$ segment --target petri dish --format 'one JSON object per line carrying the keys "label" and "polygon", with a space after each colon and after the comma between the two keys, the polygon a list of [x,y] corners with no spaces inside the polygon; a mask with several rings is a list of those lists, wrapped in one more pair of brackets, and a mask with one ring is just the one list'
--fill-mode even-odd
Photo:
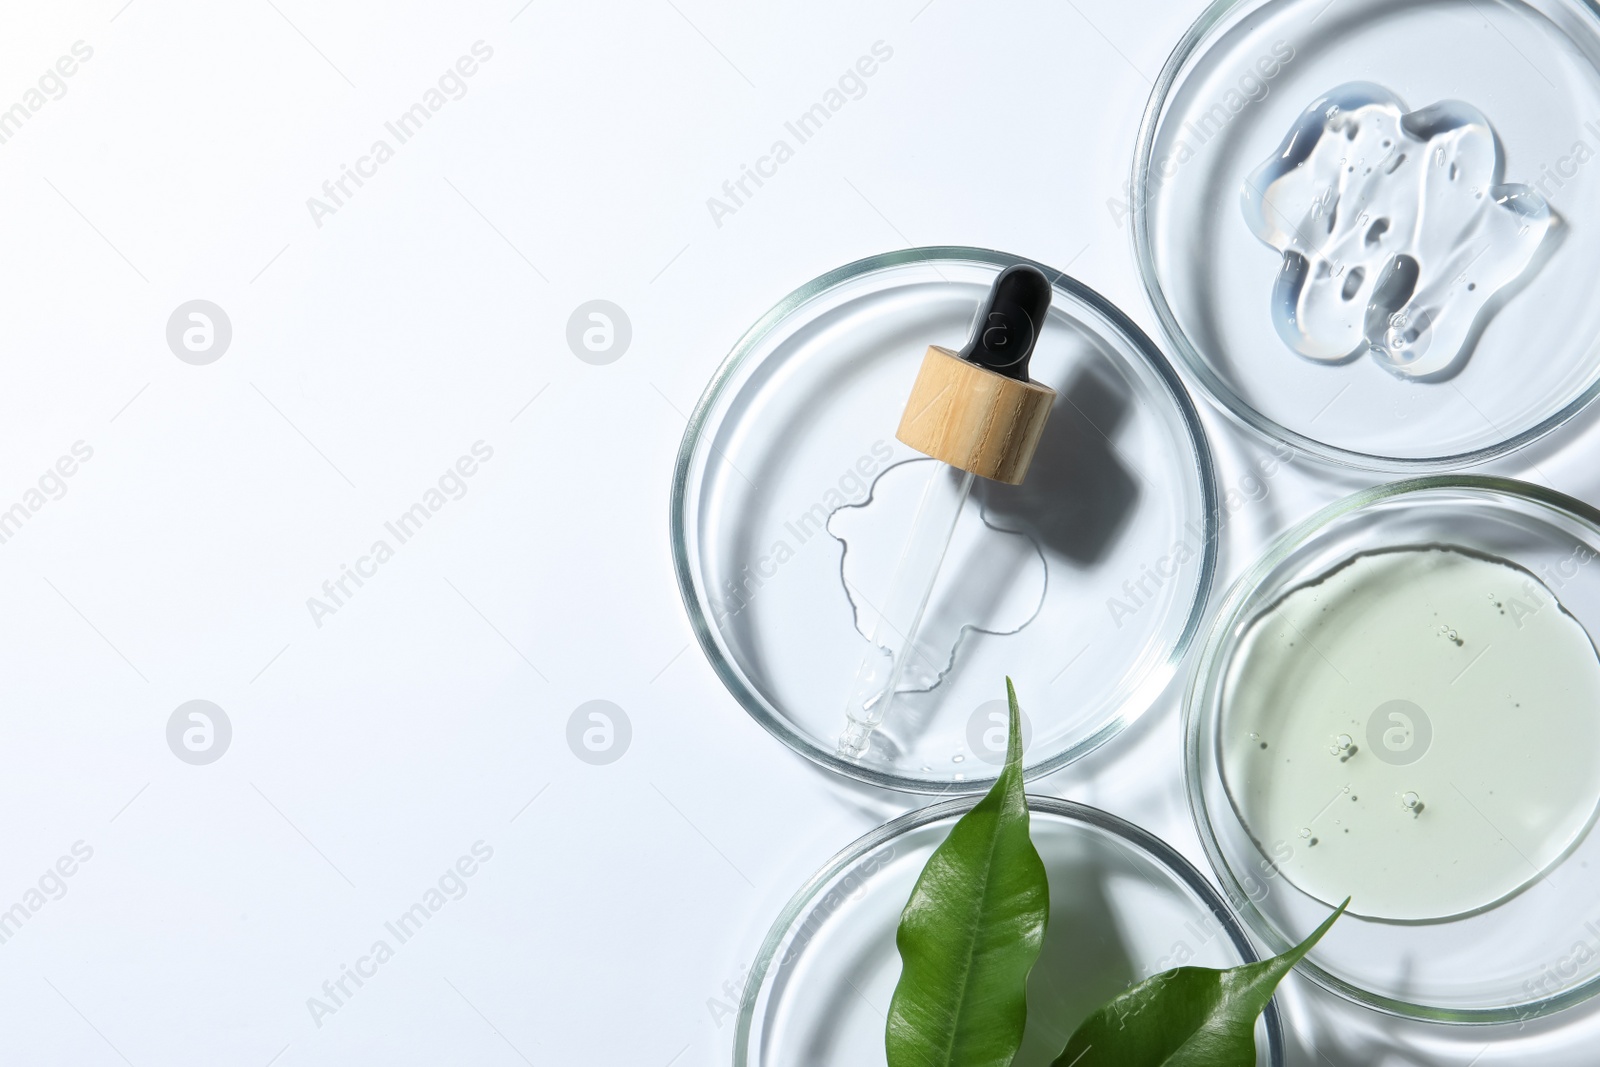
{"label": "petri dish", "polygon": [[1212,461],[1196,413],[1174,373],[1139,329],[1093,291],[1054,270],[1053,304],[1033,355],[1032,376],[1060,392],[1025,484],[1014,488],[981,479],[961,516],[922,627],[942,671],[904,686],[863,758],[840,757],[837,744],[854,673],[873,648],[868,614],[906,532],[931,463],[895,439],[895,429],[927,345],[961,345],[988,285],[1016,257],[979,249],[927,248],[876,256],[835,270],[788,296],[754,325],[717,372],[693,413],[678,456],[671,507],[673,553],[681,592],[701,646],[728,689],[758,722],[794,749],[827,768],[872,784],[924,793],[980,791],[994,781],[1004,757],[1005,677],[1014,679],[1024,712],[1028,775],[1041,775],[1089,752],[1143,712],[1171,679],[1198,626],[1215,567],[1217,515]]}
{"label": "petri dish", "polygon": [[1113,210],[1128,216],[1142,279],[1167,346],[1180,367],[1238,423],[1329,461],[1364,469],[1413,473],[1460,468],[1507,453],[1555,429],[1593,399],[1600,382],[1600,309],[1585,284],[1600,260],[1600,64],[1600,14],[1581,0],[1236,0],[1213,3],[1181,39],[1155,83],[1141,126],[1128,194]]}
{"label": "petri dish", "polygon": [[1351,909],[1302,966],[1308,976],[1345,997],[1389,1013],[1452,1022],[1520,1021],[1576,1003],[1599,990],[1600,842],[1592,830],[1600,800],[1600,660],[1591,637],[1600,625],[1600,512],[1555,492],[1511,480],[1468,476],[1432,476],[1369,489],[1328,507],[1286,533],[1246,572],[1221,604],[1196,663],[1185,702],[1185,774],[1190,803],[1207,854],[1228,897],[1258,937],[1275,950],[1299,940],[1348,894]]}
{"label": "petri dish", "polygon": [[[1031,833],[1051,879],[1051,915],[1045,943],[1028,981],[1029,1019],[1016,1067],[1042,1067],[1052,1062],[1083,1018],[1128,985],[1172,967],[1187,965],[1225,968],[1257,960],[1251,944],[1216,892],[1194,868],[1162,841],[1145,831],[1094,808],[1049,797],[1030,796]],[[834,857],[796,893],[771,928],[747,977],[733,1048],[736,1067],[785,1067],[823,1063],[869,1067],[884,1064],[884,1017],[901,969],[894,937],[901,911],[926,860],[977,798],[945,800],[902,816],[861,838]],[[1275,1066],[1284,1063],[1280,1023],[1274,1001],[1257,1023],[1257,1063]]]}

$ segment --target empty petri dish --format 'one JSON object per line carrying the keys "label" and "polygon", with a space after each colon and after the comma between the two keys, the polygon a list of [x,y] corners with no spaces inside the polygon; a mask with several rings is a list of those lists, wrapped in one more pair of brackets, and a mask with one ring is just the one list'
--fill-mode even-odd
{"label": "empty petri dish", "polygon": [[982,790],[994,780],[1005,755],[1005,677],[1013,677],[1024,709],[1029,775],[1043,774],[1095,748],[1144,711],[1170,680],[1196,629],[1214,569],[1217,519],[1212,461],[1194,410],[1173,372],[1139,330],[1094,292],[1053,270],[1053,303],[1033,355],[1032,376],[1060,393],[1026,482],[1018,488],[981,480],[963,510],[925,613],[920,659],[935,666],[903,681],[893,709],[861,758],[840,756],[838,745],[855,672],[873,650],[871,617],[935,463],[896,441],[895,431],[927,345],[960,346],[990,283],[1018,258],[976,249],[930,248],[877,256],[836,270],[790,295],[749,330],[717,373],[694,411],[679,454],[672,495],[672,541],[680,588],[703,650],[732,694],[767,730],[821,765],[871,783],[919,792]]}
{"label": "empty petri dish", "polygon": [[1367,469],[1417,472],[1462,467],[1506,453],[1556,428],[1591,400],[1600,386],[1600,309],[1586,282],[1600,264],[1600,22],[1592,5],[1576,0],[1240,0],[1213,3],[1168,58],[1143,118],[1128,196],[1112,210],[1129,216],[1143,283],[1174,358],[1236,421],[1329,460]]}
{"label": "empty petri dish", "polygon": [[[1188,965],[1227,968],[1257,959],[1247,937],[1210,884],[1168,845],[1139,828],[1091,807],[1047,797],[1030,796],[1031,834],[1050,877],[1051,911],[1045,943],[1028,980],[1028,1022],[1016,1067],[1044,1067],[1056,1057],[1083,1018],[1129,985],[1169,968]],[[747,977],[733,1048],[736,1067],[783,1067],[819,1064],[871,1067],[883,1064],[885,1016],[901,967],[894,939],[901,912],[928,857],[977,798],[942,801],[903,816],[863,837],[838,854],[795,894],[771,928]],[[1276,1066],[1284,1062],[1279,1019],[1273,1003],[1257,1023],[1257,1063]]]}
{"label": "empty petri dish", "polygon": [[1353,898],[1338,933],[1310,953],[1306,972],[1330,989],[1384,1011],[1446,1021],[1521,1020],[1574,1003],[1600,989],[1600,944],[1595,938],[1600,848],[1592,829],[1600,802],[1600,660],[1592,637],[1600,623],[1600,512],[1551,491],[1499,478],[1436,476],[1369,489],[1325,509],[1285,534],[1241,579],[1223,602],[1198,660],[1186,701],[1186,779],[1197,826],[1220,881],[1249,925],[1271,947],[1296,942],[1346,896]]}

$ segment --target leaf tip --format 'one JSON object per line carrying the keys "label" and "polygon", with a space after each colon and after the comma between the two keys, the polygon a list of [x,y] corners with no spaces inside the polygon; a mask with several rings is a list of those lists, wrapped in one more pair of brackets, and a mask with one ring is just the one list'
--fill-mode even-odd
{"label": "leaf tip", "polygon": [[1343,902],[1307,938],[1283,957],[1290,960],[1291,965],[1298,964],[1322,938],[1338,919],[1344,914],[1351,901],[1351,897],[1347,896]]}
{"label": "leaf tip", "polygon": [[1007,675],[1006,680],[1008,703],[1008,738],[1006,762],[1006,769],[1010,770],[1015,763],[1019,771],[1022,760],[1022,748],[1020,708],[1012,679]]}

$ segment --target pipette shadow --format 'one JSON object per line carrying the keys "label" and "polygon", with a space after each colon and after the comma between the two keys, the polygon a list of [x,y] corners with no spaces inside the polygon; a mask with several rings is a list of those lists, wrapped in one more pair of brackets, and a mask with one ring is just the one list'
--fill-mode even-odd
{"label": "pipette shadow", "polygon": [[1015,486],[989,481],[982,482],[982,501],[996,525],[1035,536],[1048,556],[1056,555],[1080,567],[1089,567],[1103,559],[1135,508],[1140,491],[1136,475],[1127,468],[1113,444],[1131,409],[1131,393],[1126,382],[1081,363],[1062,386],[1024,484]]}

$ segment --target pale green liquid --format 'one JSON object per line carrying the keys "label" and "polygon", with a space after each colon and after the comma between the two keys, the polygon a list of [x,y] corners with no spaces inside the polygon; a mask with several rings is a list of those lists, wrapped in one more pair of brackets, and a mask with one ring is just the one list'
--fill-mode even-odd
{"label": "pale green liquid", "polygon": [[1600,660],[1588,635],[1547,587],[1522,568],[1447,547],[1432,546],[1364,554],[1287,595],[1250,624],[1229,667],[1221,716],[1220,753],[1225,784],[1240,818],[1264,854],[1298,888],[1331,906],[1351,895],[1351,912],[1374,918],[1415,921],[1443,918],[1486,908],[1537,880],[1586,832],[1600,801]]}

